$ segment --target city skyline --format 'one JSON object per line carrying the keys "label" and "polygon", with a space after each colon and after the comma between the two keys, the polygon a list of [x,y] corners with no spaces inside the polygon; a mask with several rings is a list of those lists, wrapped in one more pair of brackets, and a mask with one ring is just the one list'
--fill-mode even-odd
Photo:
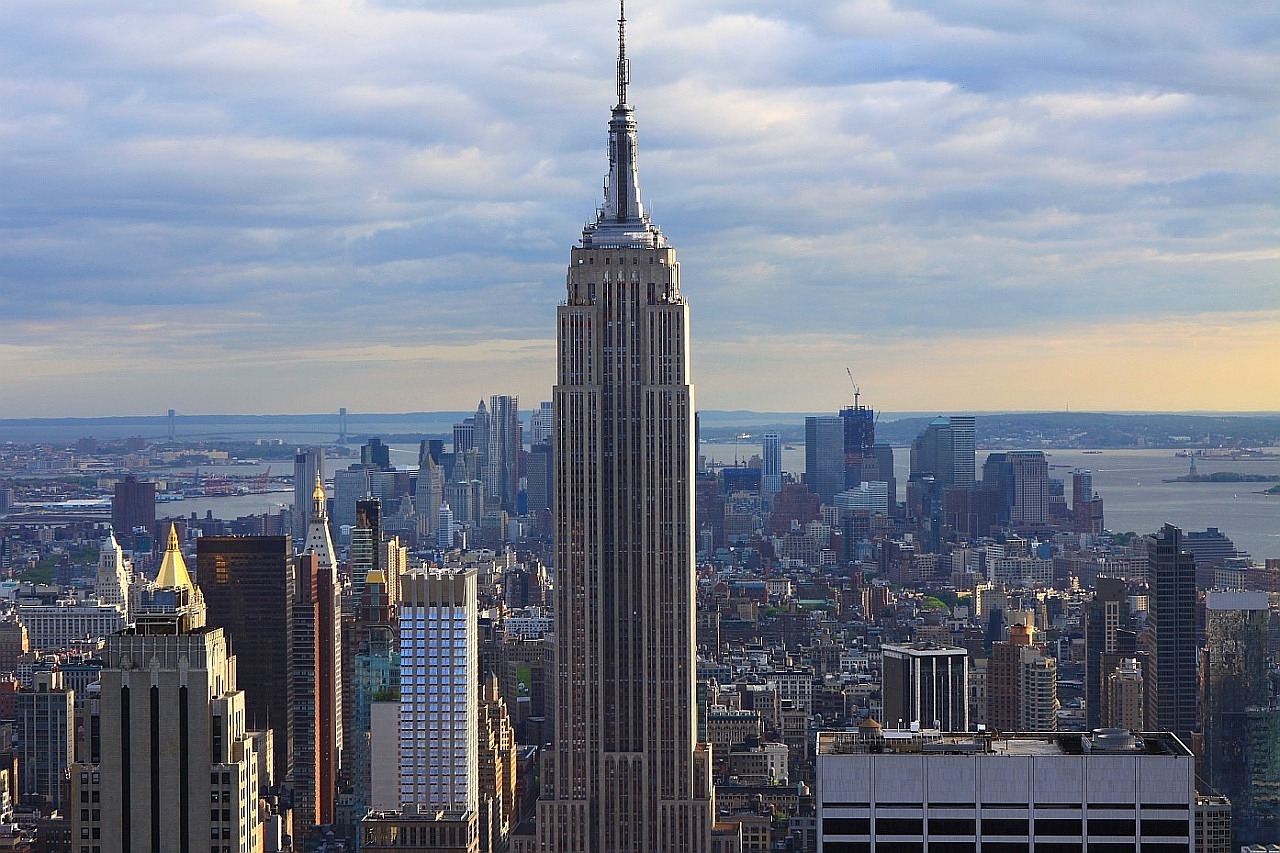
{"label": "city skyline", "polygon": [[[824,412],[846,397],[848,364],[876,408],[907,411],[992,409],[1261,410],[1274,406],[1256,379],[1279,331],[1276,66],[1266,40],[1276,27],[1263,4],[1236,4],[1229,13],[1175,1],[1127,11],[1101,5],[812,3],[796,10],[709,1],[691,10],[665,0],[633,4],[634,39],[648,191],[696,283],[693,373],[706,408]],[[6,3],[0,176],[9,190],[0,220],[0,390],[14,416],[110,415],[152,411],[387,411],[466,408],[476,386],[544,400],[554,380],[553,313],[562,293],[562,240],[599,196],[599,113],[613,61],[610,26],[586,2],[448,4],[257,4],[199,3],[161,14],[117,2],[54,9],[32,2]]]}

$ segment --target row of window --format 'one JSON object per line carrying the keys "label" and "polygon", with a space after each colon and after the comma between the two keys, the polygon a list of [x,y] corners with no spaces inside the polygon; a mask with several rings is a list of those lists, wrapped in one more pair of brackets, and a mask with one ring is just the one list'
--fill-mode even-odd
{"label": "row of window", "polygon": [[[1034,848],[1035,853],[1140,853],[1192,853],[1190,844],[1185,842],[1142,842],[1140,848],[1136,842],[1054,842],[1036,841]],[[822,848],[825,853],[921,853],[920,842],[860,841],[825,841]],[[928,842],[930,853],[976,853],[977,847],[973,841],[932,841]],[[999,842],[983,841],[981,847],[982,853],[1032,853],[1030,842]]]}
{"label": "row of window", "polygon": [[[1037,818],[1033,821],[1022,818],[982,818],[980,822],[972,818],[946,818],[930,817],[927,821],[927,835],[978,835],[987,836],[1082,836],[1086,827],[1088,836],[1135,836],[1140,825],[1142,837],[1189,837],[1190,824],[1184,820],[1151,819],[1101,818]],[[877,816],[874,823],[876,835],[925,835],[925,818]],[[822,822],[823,835],[872,835],[872,823],[870,817],[826,818]]]}

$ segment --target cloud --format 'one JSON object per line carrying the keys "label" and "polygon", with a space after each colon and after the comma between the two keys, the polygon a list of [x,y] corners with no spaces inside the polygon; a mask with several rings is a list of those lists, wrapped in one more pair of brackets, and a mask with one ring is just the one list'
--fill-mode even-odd
{"label": "cloud", "polygon": [[[340,405],[385,410],[465,407],[478,393],[511,392],[542,400],[554,379],[554,319],[569,249],[599,200],[616,36],[613,15],[587,0],[475,3],[197,0],[180,6],[80,0],[57,4],[12,0],[0,8],[0,313],[0,393],[11,415],[111,414],[164,409],[317,411]],[[1098,2],[823,0],[802,4],[652,1],[633,9],[629,30],[646,202],[681,254],[685,292],[693,304],[695,374],[702,406],[813,411],[837,406],[844,363],[855,356],[861,385],[884,409],[932,411],[957,386],[972,408],[1022,407],[998,376],[1032,363],[1085,406],[1146,382],[1170,355],[1134,337],[1134,328],[1214,328],[1209,363],[1237,371],[1261,354],[1254,332],[1279,310],[1280,68],[1273,60],[1278,26],[1268,4],[1242,1],[1226,11],[1180,0],[1133,8]],[[1030,341],[1053,341],[1066,328],[1109,353],[1101,376],[1072,369],[1071,347],[1022,352]],[[1220,408],[1264,408],[1246,386],[1219,385]],[[1205,408],[1201,392],[1176,382],[1159,408]],[[959,385],[937,386],[924,354],[944,362]]]}

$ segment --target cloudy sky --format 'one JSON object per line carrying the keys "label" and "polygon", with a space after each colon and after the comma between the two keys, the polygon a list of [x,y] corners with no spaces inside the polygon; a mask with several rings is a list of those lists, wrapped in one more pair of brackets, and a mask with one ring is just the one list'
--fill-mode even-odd
{"label": "cloudy sky", "polygon": [[[695,380],[702,408],[832,411],[849,398],[848,366],[872,406],[893,411],[1040,409],[1278,410],[1280,401],[1280,17],[1273,2],[1022,0],[633,0],[628,11],[644,193],[657,221],[678,248],[694,321]],[[600,199],[616,43],[616,8],[607,2],[512,0],[5,0],[0,5],[0,406],[5,417],[204,412],[404,411],[465,408],[492,392],[547,400],[554,369],[553,320],[570,248]]]}

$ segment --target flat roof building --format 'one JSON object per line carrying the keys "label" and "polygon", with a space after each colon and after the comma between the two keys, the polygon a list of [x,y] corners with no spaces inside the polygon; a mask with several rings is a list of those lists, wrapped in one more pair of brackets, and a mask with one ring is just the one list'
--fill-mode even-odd
{"label": "flat roof building", "polygon": [[1090,733],[948,733],[935,730],[884,730],[870,720],[857,731],[819,732],[816,774],[818,853],[905,853],[911,851],[1076,851],[1123,853],[1189,853],[1193,848],[1195,800],[1195,757],[1172,733],[1132,733],[1105,729]]}

